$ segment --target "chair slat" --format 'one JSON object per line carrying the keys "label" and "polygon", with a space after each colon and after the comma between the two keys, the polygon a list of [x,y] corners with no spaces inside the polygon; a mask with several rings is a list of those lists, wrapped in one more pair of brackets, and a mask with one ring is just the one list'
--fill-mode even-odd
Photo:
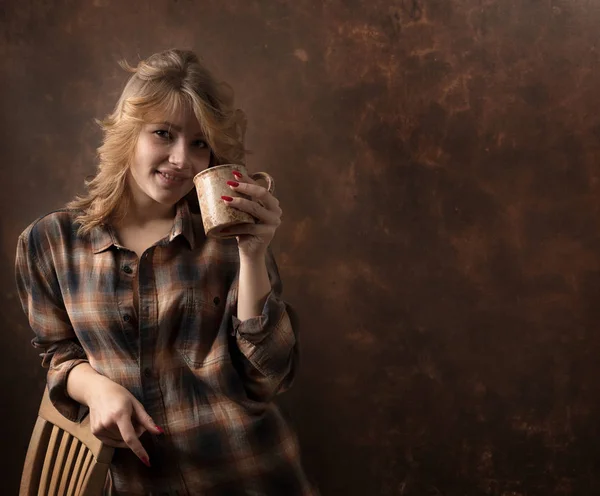
{"label": "chair slat", "polygon": [[93,460],[83,485],[82,489],[85,494],[91,496],[99,496],[103,495],[109,470],[109,464],[100,463],[95,460]]}
{"label": "chair slat", "polygon": [[84,444],[81,444],[72,473],[68,491],[66,496],[76,496],[76,487],[82,467],[85,455],[88,450]]}
{"label": "chair slat", "polygon": [[97,463],[93,458],[88,469],[84,480],[82,486],[82,491],[84,494],[88,487],[91,480],[93,480],[93,476],[94,474],[97,470],[99,468]]}
{"label": "chair slat", "polygon": [[112,450],[108,450],[111,456],[106,460],[100,459],[101,451],[106,451],[105,447],[102,443],[91,431],[89,424],[90,420],[89,415],[83,419],[80,423],[70,421],[57,411],[49,399],[48,395],[44,395],[40,408],[39,415],[48,421],[75,436],[87,446],[101,462],[109,461],[112,456]]}
{"label": "chair slat", "polygon": [[50,480],[55,459],[55,454],[58,447],[57,441],[59,436],[60,429],[53,425],[50,437],[42,471],[38,493],[38,496],[47,496]]}
{"label": "chair slat", "polygon": [[[52,425],[40,417],[38,417],[32,433],[23,469],[19,495],[22,496],[36,496],[38,491],[40,476],[45,456],[47,444],[52,430]],[[42,445],[44,449],[38,449]]]}
{"label": "chair slat", "polygon": [[64,471],[64,466],[63,464],[71,437],[69,434],[63,431],[59,430],[60,436],[60,444],[57,451],[54,463],[48,492],[48,496],[55,496],[61,476]]}
{"label": "chair slat", "polygon": [[23,468],[19,496],[101,496],[114,452],[114,448],[105,445],[91,432],[89,415],[80,422],[74,422],[64,417],[53,405],[46,387],[40,406],[36,423],[33,430]]}
{"label": "chair slat", "polygon": [[76,496],[81,496],[82,492],[83,483],[85,479],[92,460],[93,459],[93,455],[91,451],[87,449],[85,460],[81,471],[78,478],[78,482],[76,490]]}
{"label": "chair slat", "polygon": [[62,495],[66,494],[67,485],[73,472],[73,469],[75,460],[75,456],[80,445],[79,439],[72,438],[72,442],[70,446],[69,451],[64,466],[64,471],[61,480],[58,494]]}

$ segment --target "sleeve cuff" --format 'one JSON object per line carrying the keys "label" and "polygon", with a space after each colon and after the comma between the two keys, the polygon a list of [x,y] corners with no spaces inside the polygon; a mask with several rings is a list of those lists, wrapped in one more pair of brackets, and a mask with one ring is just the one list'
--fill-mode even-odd
{"label": "sleeve cuff", "polygon": [[48,372],[48,394],[52,403],[59,413],[73,422],[80,422],[87,414],[88,410],[87,406],[83,405],[71,398],[67,392],[67,380],[71,371],[78,365],[89,361],[82,348],[77,343],[67,343],[66,346],[61,346],[60,353],[54,353]]}
{"label": "sleeve cuff", "polygon": [[261,315],[249,318],[249,319],[242,321],[235,315],[232,316],[233,334],[237,336],[241,336],[251,343],[257,345],[267,338],[274,328],[280,321],[286,309],[285,303],[271,291],[267,297]]}
{"label": "sleeve cuff", "polygon": [[80,422],[88,412],[88,408],[71,398],[67,392],[67,383],[68,375],[75,366],[88,361],[86,358],[74,358],[65,361],[58,365],[49,369],[47,378],[49,394],[49,398],[56,409],[66,418],[74,422]]}
{"label": "sleeve cuff", "polygon": [[289,371],[291,356],[296,345],[296,337],[292,328],[289,316],[287,312],[285,303],[271,293],[266,300],[262,315],[248,319],[243,322],[233,315],[234,332],[238,346],[242,352],[257,370],[266,377],[272,377],[285,374]]}

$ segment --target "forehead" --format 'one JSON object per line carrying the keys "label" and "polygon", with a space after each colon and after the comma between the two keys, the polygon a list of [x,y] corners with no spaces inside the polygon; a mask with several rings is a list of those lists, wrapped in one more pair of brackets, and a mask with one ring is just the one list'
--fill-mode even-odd
{"label": "forehead", "polygon": [[169,123],[176,127],[186,131],[196,132],[201,130],[201,126],[196,117],[190,104],[179,104],[172,108],[165,108],[161,106],[156,107],[146,115],[144,120],[149,124],[162,123]]}

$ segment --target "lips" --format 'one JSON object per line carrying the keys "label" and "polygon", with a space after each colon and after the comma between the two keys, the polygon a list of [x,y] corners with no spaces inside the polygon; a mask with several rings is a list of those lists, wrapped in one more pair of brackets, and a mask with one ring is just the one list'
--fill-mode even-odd
{"label": "lips", "polygon": [[179,186],[185,183],[190,180],[190,177],[181,173],[170,170],[156,170],[157,177],[159,178],[159,182],[164,186],[169,187]]}
{"label": "lips", "polygon": [[157,172],[165,178],[169,180],[176,181],[184,181],[190,178],[186,175],[172,170],[157,170]]}

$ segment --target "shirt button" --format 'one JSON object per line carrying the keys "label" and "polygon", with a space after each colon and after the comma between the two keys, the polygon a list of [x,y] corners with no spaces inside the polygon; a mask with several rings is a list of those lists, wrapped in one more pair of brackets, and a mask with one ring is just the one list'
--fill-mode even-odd
{"label": "shirt button", "polygon": [[123,319],[125,322],[129,322],[131,320],[131,316],[129,314],[125,314],[123,317]]}
{"label": "shirt button", "polygon": [[149,379],[150,378],[151,378],[153,374],[152,375],[152,370],[150,368],[146,367],[143,372],[144,377]]}
{"label": "shirt button", "polygon": [[127,265],[123,267],[123,271],[127,274],[131,274],[132,272],[131,266]]}

